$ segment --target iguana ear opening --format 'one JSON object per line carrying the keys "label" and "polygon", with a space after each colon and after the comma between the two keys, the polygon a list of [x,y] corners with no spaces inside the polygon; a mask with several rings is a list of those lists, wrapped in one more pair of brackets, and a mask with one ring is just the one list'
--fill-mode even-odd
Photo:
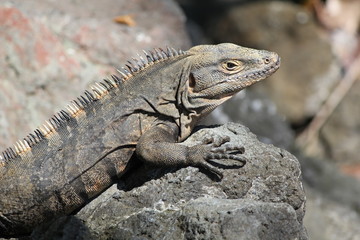
{"label": "iguana ear opening", "polygon": [[188,89],[192,92],[194,92],[194,90],[196,85],[196,81],[194,75],[191,73],[190,72],[189,79],[189,88],[191,89]]}

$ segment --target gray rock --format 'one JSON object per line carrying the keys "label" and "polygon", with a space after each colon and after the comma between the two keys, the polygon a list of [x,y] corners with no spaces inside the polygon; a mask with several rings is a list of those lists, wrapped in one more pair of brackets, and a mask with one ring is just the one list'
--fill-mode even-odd
{"label": "gray rock", "polygon": [[339,170],[337,166],[325,159],[317,159],[304,156],[298,153],[298,158],[302,167],[302,175],[307,197],[306,204],[306,214],[304,220],[304,224],[308,232],[310,239],[317,240],[333,240],[338,239],[351,240],[360,239],[360,232],[359,228],[360,224],[360,201],[359,197],[360,193],[360,186],[358,180],[347,175],[342,174]]}
{"label": "gray rock", "polygon": [[[103,239],[307,239],[306,231],[302,224],[305,211],[305,197],[300,178],[300,168],[299,163],[295,157],[286,151],[260,142],[256,138],[247,128],[237,124],[230,123],[216,128],[208,128],[202,129],[193,134],[184,144],[191,145],[201,142],[208,137],[221,138],[227,136],[231,138],[230,144],[243,145],[246,149],[244,155],[247,160],[246,166],[240,168],[225,162],[224,177],[221,181],[214,181],[209,173],[191,167],[183,168],[179,170],[159,169],[142,166],[125,178],[121,179],[117,187],[114,185],[83,208],[74,216],[62,218],[48,226],[39,227],[31,236],[35,239]],[[145,176],[152,178],[148,181],[143,180]]]}
{"label": "gray rock", "polygon": [[303,230],[303,226],[296,220],[296,213],[290,205],[282,203],[273,203],[249,200],[241,199],[222,199],[200,198],[189,203],[183,210],[182,217],[185,219],[183,221],[186,227],[185,239],[264,239],[299,239]]}
{"label": "gray rock", "polygon": [[308,232],[310,239],[315,240],[360,240],[360,215],[346,204],[337,202],[327,196],[315,191],[308,187],[306,187],[307,197],[307,212],[304,219],[304,223]]}
{"label": "gray rock", "polygon": [[359,180],[352,177],[344,174],[340,172],[337,166],[325,159],[318,159],[305,156],[301,154],[297,154],[302,167],[302,173],[303,181],[311,188],[325,198],[333,200],[334,202],[338,202],[340,205],[347,206],[360,213],[360,201],[359,197],[360,193],[360,189]]}

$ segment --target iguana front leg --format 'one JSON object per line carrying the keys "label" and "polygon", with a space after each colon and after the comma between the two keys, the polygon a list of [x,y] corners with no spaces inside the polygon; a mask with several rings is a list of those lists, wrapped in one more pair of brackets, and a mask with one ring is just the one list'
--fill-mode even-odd
{"label": "iguana front leg", "polygon": [[206,139],[203,144],[196,145],[190,147],[177,143],[178,129],[164,124],[160,124],[153,127],[144,133],[140,138],[137,145],[136,150],[137,155],[146,162],[161,166],[191,166],[202,167],[216,174],[220,178],[224,177],[222,173],[218,168],[211,164],[211,162],[215,162],[217,164],[222,164],[218,161],[233,160],[240,163],[241,168],[246,162],[244,157],[238,155],[244,152],[244,147],[225,145],[224,144],[229,141],[229,138],[223,138],[216,141],[212,138]]}

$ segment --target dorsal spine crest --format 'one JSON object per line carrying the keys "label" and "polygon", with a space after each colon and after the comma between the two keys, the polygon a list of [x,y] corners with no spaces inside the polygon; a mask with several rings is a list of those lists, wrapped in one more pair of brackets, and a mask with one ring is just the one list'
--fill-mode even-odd
{"label": "dorsal spine crest", "polygon": [[118,71],[121,76],[111,75],[111,78],[104,79],[102,82],[98,82],[91,86],[90,87],[91,90],[85,90],[83,95],[72,101],[66,106],[66,110],[61,110],[52,117],[41,126],[35,129],[33,133],[29,133],[24,139],[16,142],[13,147],[9,147],[0,154],[0,167],[5,165],[6,163],[30,150],[35,145],[42,141],[43,139],[48,138],[61,127],[67,123],[67,122],[76,117],[95,101],[99,100],[113,89],[117,88],[126,82],[130,78],[140,71],[144,70],[148,67],[162,61],[186,54],[187,53],[167,46],[166,51],[161,48],[156,48],[152,50],[143,51],[145,58],[138,54],[138,58],[134,58]]}

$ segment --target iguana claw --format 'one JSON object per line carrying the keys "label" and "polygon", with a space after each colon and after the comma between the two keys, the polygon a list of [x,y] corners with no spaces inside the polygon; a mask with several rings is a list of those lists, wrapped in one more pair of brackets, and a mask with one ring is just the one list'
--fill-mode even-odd
{"label": "iguana claw", "polygon": [[[200,166],[214,173],[221,179],[223,176],[222,172],[218,168],[222,166],[229,167],[229,164],[223,164],[228,160],[240,162],[240,166],[239,164],[232,165],[231,167],[242,167],[246,164],[246,160],[243,156],[239,156],[245,152],[244,147],[231,145],[225,146],[224,144],[230,142],[230,137],[215,137],[211,136],[204,139],[203,144],[198,145],[191,147],[191,151],[190,158],[192,165]],[[219,165],[214,167],[214,164]]]}

